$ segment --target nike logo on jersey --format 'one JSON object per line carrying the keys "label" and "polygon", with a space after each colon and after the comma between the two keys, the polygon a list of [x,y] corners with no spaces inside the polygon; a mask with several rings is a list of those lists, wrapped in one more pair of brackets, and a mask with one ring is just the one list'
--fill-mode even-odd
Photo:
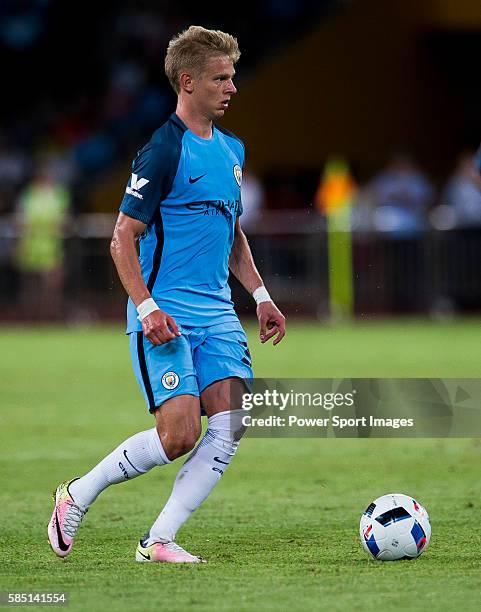
{"label": "nike logo on jersey", "polygon": [[63,551],[67,551],[69,547],[68,546],[64,541],[61,532],[59,524],[58,513],[57,511],[56,514],[56,526],[58,541],[59,548]]}
{"label": "nike logo on jersey", "polygon": [[206,175],[206,173],[203,174],[195,178],[191,178],[193,177],[189,176],[189,183],[192,184],[196,183],[198,181]]}
{"label": "nike logo on jersey", "polygon": [[139,179],[137,173],[132,173],[131,184],[126,189],[126,193],[143,200],[143,195],[138,192],[144,187],[144,186],[150,182],[148,179],[142,178]]}

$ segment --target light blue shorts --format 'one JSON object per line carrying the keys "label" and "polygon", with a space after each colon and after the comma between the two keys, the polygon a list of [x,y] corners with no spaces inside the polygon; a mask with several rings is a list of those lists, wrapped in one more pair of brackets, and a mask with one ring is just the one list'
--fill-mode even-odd
{"label": "light blue shorts", "polygon": [[179,327],[182,335],[165,344],[156,346],[150,343],[141,332],[130,332],[130,349],[134,371],[147,403],[150,413],[170,398],[185,394],[197,396],[213,382],[232,377],[252,379],[251,359],[245,333],[240,323],[235,322],[199,328],[185,326]]}

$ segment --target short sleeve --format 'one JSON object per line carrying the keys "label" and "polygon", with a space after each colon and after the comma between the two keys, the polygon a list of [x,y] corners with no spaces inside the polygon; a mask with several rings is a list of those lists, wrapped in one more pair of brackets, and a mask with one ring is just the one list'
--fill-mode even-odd
{"label": "short sleeve", "polygon": [[153,145],[149,143],[138,154],[132,164],[132,173],[127,185],[125,193],[120,208],[121,212],[146,224],[150,224],[162,200],[166,198],[171,189],[178,163],[178,157],[173,159],[172,150],[166,145]]}

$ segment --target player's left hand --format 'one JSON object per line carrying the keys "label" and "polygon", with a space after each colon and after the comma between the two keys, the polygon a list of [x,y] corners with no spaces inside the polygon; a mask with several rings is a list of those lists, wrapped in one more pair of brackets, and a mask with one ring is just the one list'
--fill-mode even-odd
{"label": "player's left hand", "polygon": [[273,337],[276,336],[273,342],[273,345],[277,345],[285,337],[285,318],[272,301],[267,301],[265,302],[261,302],[257,307],[257,315],[259,322],[261,343],[265,343]]}

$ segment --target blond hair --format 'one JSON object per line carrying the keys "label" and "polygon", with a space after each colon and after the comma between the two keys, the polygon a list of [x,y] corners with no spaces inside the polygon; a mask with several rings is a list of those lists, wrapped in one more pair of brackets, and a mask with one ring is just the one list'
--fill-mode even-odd
{"label": "blond hair", "polygon": [[237,39],[230,35],[219,30],[209,30],[199,26],[190,26],[188,29],[173,37],[169,43],[165,60],[165,72],[172,86],[177,94],[180,90],[179,77],[182,72],[189,72],[196,76],[200,75],[205,65],[206,61],[213,57],[228,56],[234,64],[238,61],[240,54]]}

